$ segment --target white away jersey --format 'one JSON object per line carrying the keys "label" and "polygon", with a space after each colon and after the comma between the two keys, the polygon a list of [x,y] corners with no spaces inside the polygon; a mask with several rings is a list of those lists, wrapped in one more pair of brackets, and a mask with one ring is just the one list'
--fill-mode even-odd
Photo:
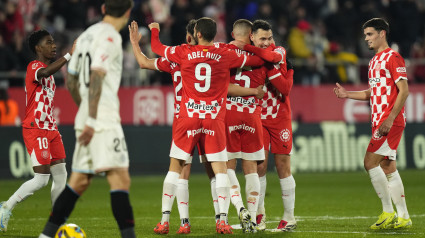
{"label": "white away jersey", "polygon": [[104,22],[100,22],[90,27],[78,37],[77,44],[68,67],[68,73],[75,75],[79,75],[79,80],[80,86],[79,91],[82,100],[75,121],[75,129],[83,129],[88,118],[89,108],[89,94],[90,72],[92,69],[104,71],[106,74],[103,81],[100,99],[98,106],[96,131],[101,130],[120,123],[119,104],[118,92],[120,84],[122,72],[123,53],[122,46],[122,40],[120,34],[116,31],[112,25]]}
{"label": "white away jersey", "polygon": [[[371,93],[370,103],[371,109],[371,117],[373,126],[380,126],[385,119],[387,119],[393,108],[398,94],[398,89],[396,85],[397,82],[402,79],[407,80],[407,77],[404,59],[400,56],[402,55],[389,48],[374,56],[369,63],[369,69],[368,73],[369,81],[369,85]],[[398,126],[405,126],[406,121],[404,105],[399,114],[394,121],[393,125]]]}

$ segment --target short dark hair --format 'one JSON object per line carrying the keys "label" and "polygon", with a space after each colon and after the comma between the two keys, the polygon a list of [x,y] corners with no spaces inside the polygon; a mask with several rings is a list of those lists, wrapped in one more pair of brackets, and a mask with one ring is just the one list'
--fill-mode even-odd
{"label": "short dark hair", "polygon": [[272,29],[272,27],[270,23],[264,20],[255,20],[253,23],[252,28],[252,32],[257,32],[259,28],[260,29],[267,31]]}
{"label": "short dark hair", "polygon": [[252,22],[246,19],[239,19],[235,21],[233,25],[233,28],[236,28],[234,27],[241,25],[239,26],[243,26],[247,27],[252,28],[253,24]]}
{"label": "short dark hair", "polygon": [[209,42],[213,41],[216,35],[217,31],[216,23],[213,19],[206,17],[201,17],[203,18],[199,18],[196,22],[196,26],[195,27],[196,31],[201,33],[204,40],[208,41]]}
{"label": "short dark hair", "polygon": [[105,14],[114,17],[119,17],[123,16],[125,12],[133,7],[133,0],[105,0]]}
{"label": "short dark hair", "polygon": [[387,21],[382,18],[372,18],[364,23],[362,29],[364,30],[365,28],[372,27],[379,32],[383,30],[385,30],[386,34],[386,38],[388,39],[390,30],[389,29],[389,25]]}
{"label": "short dark hair", "polygon": [[193,19],[191,19],[186,26],[186,31],[192,36],[194,36],[194,29],[196,25],[197,21]]}
{"label": "short dark hair", "polygon": [[32,33],[31,33],[28,39],[29,48],[32,49],[30,50],[36,54],[37,54],[36,49],[35,50],[36,45],[38,45],[42,38],[46,37],[44,36],[49,36],[50,34],[49,32],[43,29],[41,30],[36,31]]}

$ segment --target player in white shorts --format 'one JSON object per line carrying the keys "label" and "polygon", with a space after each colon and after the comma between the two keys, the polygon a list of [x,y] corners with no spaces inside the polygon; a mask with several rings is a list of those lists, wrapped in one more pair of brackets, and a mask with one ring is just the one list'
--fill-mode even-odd
{"label": "player in white shorts", "polygon": [[91,26],[83,32],[77,41],[75,51],[69,63],[68,71],[67,86],[74,100],[79,107],[75,120],[75,126],[77,141],[73,157],[72,172],[68,185],[59,197],[55,205],[47,223],[40,237],[53,237],[60,225],[64,223],[71,213],[77,200],[88,188],[94,175],[100,173],[104,173],[110,186],[111,206],[113,214],[119,228],[121,237],[130,238],[135,238],[133,213],[129,198],[130,178],[128,169],[129,165],[129,158],[122,128],[120,122],[118,90],[121,82],[123,56],[122,41],[119,31],[127,24],[133,4],[133,0],[106,0],[102,6],[103,20]]}

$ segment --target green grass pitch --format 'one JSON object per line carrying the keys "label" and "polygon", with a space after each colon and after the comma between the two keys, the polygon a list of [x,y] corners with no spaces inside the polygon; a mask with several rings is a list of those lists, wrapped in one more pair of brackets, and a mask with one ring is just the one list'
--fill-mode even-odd
{"label": "green grass pitch", "polygon": [[[372,237],[425,237],[425,187],[424,182],[425,170],[407,170],[400,172],[404,183],[408,208],[413,221],[413,227],[406,230],[387,230],[373,231],[368,228],[377,218],[381,211],[381,204],[373,189],[367,174],[363,172],[331,173],[305,173],[295,174],[296,184],[296,205],[295,212],[298,222],[298,228],[293,232],[284,234],[267,232],[252,234],[243,234],[241,230],[234,230],[234,236],[269,237]],[[108,186],[106,180],[102,178],[96,178],[89,189],[78,201],[68,223],[76,223],[85,230],[89,238],[115,238],[120,236],[110,208]],[[132,176],[131,200],[134,212],[136,224],[136,233],[138,237],[159,237],[152,230],[161,217],[161,196],[163,176]],[[18,238],[37,237],[46,222],[50,209],[50,187],[46,187],[34,194],[15,208],[6,233],[0,233],[0,237],[11,237]],[[216,237],[214,217],[209,181],[205,174],[194,174],[190,179],[190,211],[192,230],[191,237]],[[283,212],[283,208],[277,174],[269,172],[266,199],[267,229],[276,228]],[[0,180],[0,201],[6,200],[25,180]],[[179,226],[179,217],[177,207],[174,203],[171,219],[170,236],[183,236],[175,234]],[[230,224],[238,224],[235,208],[231,205],[229,215]],[[240,183],[244,191],[244,183],[243,176],[239,174]]]}

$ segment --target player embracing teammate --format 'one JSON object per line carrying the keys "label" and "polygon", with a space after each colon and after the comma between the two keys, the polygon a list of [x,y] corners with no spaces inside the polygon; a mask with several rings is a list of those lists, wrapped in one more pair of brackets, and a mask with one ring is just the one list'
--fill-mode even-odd
{"label": "player embracing teammate", "polygon": [[[189,159],[194,146],[199,142],[201,153],[205,155],[215,174],[216,182],[216,190],[220,214],[220,218],[217,228],[217,233],[232,233],[232,228],[228,225],[227,216],[230,200],[230,187],[226,164],[227,160],[225,126],[224,119],[226,111],[226,99],[230,76],[229,72],[230,68],[239,68],[245,66],[263,65],[264,61],[256,57],[241,55],[213,43],[216,32],[216,24],[211,18],[201,18],[197,20],[194,33],[195,46],[185,45],[170,47],[162,45],[159,41],[155,41],[159,30],[154,27],[151,29],[153,34],[152,48],[154,52],[170,60],[179,64],[182,72],[183,92],[178,121],[173,137],[173,142],[170,153],[171,158],[169,171],[180,174],[185,161]],[[169,180],[169,173],[164,181]]]}

